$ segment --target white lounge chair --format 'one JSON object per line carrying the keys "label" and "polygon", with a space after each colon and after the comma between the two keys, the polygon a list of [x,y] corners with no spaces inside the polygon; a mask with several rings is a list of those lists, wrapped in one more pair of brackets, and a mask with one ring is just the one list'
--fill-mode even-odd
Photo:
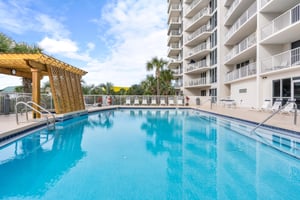
{"label": "white lounge chair", "polygon": [[126,97],[126,100],[125,105],[131,105],[131,102],[130,97]]}
{"label": "white lounge chair", "polygon": [[271,109],[272,112],[277,112],[275,111],[279,110],[282,105],[282,100],[280,99],[276,99]]}
{"label": "white lounge chair", "polygon": [[157,97],[152,97],[151,100],[151,105],[157,105],[156,98]]}
{"label": "white lounge chair", "polygon": [[180,95],[177,99],[177,105],[183,106],[184,104],[182,95],[181,97]]}
{"label": "white lounge chair", "polygon": [[148,105],[147,97],[143,97],[142,101],[142,105]]}
{"label": "white lounge chair", "polygon": [[260,109],[257,110],[262,111],[269,111],[271,108],[271,100],[269,99],[265,99]]}
{"label": "white lounge chair", "polygon": [[135,97],[134,101],[134,105],[139,105],[140,103],[139,102],[139,98],[137,97]]}
{"label": "white lounge chair", "polygon": [[279,112],[282,114],[289,114],[295,111],[296,106],[295,101],[296,100],[288,100],[286,104],[285,103],[284,108]]}
{"label": "white lounge chair", "polygon": [[161,97],[160,100],[160,105],[166,105],[165,97]]}
{"label": "white lounge chair", "polygon": [[170,105],[174,105],[174,97],[168,97],[168,104]]}

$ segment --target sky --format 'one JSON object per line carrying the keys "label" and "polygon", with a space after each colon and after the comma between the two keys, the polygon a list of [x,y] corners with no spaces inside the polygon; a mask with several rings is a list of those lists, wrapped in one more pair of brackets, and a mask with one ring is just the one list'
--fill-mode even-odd
{"label": "sky", "polygon": [[[24,42],[31,45],[37,45],[42,48],[44,53],[88,72],[83,78],[86,84],[90,85],[92,84],[97,85],[103,83],[111,82],[116,86],[130,86],[134,84],[139,84],[148,75],[154,73],[146,71],[146,63],[155,57],[167,59],[167,0],[0,0],[0,31],[17,42]],[[17,78],[10,76],[0,75],[0,89],[9,86],[21,85],[21,78]],[[43,79],[42,82],[48,81]]]}

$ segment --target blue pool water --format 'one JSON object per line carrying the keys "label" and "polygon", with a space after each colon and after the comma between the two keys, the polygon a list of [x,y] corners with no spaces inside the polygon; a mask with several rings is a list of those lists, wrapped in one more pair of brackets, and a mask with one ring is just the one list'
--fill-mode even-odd
{"label": "blue pool water", "polygon": [[[0,199],[144,199],[217,199],[221,200],[248,199],[300,199],[300,163],[299,156],[300,142],[295,138],[282,135],[273,130],[258,130],[256,135],[249,133],[253,125],[193,110],[164,110],[123,109],[100,112],[58,123],[56,131],[39,130],[0,148]],[[257,141],[251,138],[256,138],[262,142]]]}

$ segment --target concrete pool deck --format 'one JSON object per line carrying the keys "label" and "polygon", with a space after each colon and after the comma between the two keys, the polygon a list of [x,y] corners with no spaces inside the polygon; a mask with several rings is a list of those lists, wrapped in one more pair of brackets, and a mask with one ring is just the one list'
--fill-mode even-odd
{"label": "concrete pool deck", "polygon": [[[272,114],[269,112],[263,112],[249,109],[245,108],[229,108],[221,106],[213,105],[212,108],[208,105],[203,105],[199,106],[183,107],[186,108],[194,108],[209,112],[223,115],[236,118],[254,122],[259,123]],[[16,117],[14,113],[9,115],[0,115],[0,139],[19,132],[45,124],[47,122],[44,120],[30,120],[29,122],[25,122],[25,114],[22,116],[20,116],[20,122],[22,123],[16,124]],[[298,124],[294,125],[294,114],[280,114],[278,113],[265,123],[265,124],[276,127],[298,132],[300,133],[300,115],[297,116],[297,123]],[[132,108],[167,108],[170,106],[107,106],[105,107],[91,107],[87,108],[88,112],[91,112],[99,110],[110,109],[121,107]],[[28,116],[31,117],[31,115]]]}

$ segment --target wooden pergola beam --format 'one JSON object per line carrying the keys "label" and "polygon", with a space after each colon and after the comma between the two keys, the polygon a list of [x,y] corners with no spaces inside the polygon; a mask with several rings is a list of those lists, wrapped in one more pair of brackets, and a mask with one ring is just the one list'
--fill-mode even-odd
{"label": "wooden pergola beam", "polygon": [[0,68],[0,73],[3,74],[15,76],[27,78],[31,79],[32,77],[31,73],[25,72],[20,71],[16,69],[16,73],[14,74],[12,74],[12,69],[2,68]]}

